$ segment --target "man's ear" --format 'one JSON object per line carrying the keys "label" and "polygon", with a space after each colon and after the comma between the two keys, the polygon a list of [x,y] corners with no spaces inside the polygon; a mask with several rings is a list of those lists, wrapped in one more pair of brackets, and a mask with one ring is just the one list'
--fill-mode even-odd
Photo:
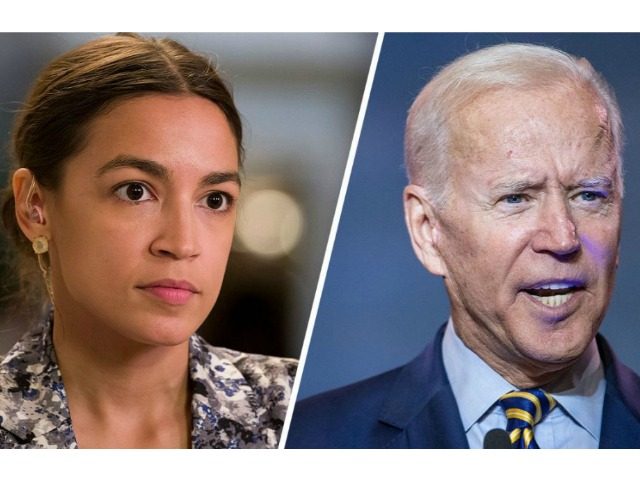
{"label": "man's ear", "polygon": [[15,201],[15,211],[18,225],[26,237],[31,241],[40,236],[50,237],[50,233],[45,206],[43,192],[32,173],[29,169],[24,168],[20,168],[13,174],[12,181],[12,185]]}
{"label": "man's ear", "polygon": [[447,270],[439,251],[440,231],[441,227],[435,215],[434,210],[422,187],[411,184],[405,187],[403,196],[404,204],[405,219],[415,254],[426,269],[435,275],[446,276]]}

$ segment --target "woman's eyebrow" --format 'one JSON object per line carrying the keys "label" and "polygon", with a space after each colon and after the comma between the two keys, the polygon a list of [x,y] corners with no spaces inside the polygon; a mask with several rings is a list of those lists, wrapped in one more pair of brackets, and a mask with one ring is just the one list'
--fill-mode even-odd
{"label": "woman's eyebrow", "polygon": [[201,180],[200,184],[203,186],[215,185],[227,182],[234,182],[239,186],[241,185],[241,181],[239,173],[234,171],[229,172],[214,172],[206,176]]}
{"label": "woman's eyebrow", "polygon": [[165,166],[155,161],[147,159],[144,159],[129,155],[118,155],[101,167],[97,172],[96,176],[99,177],[112,170],[123,168],[136,168],[150,175],[158,178],[162,180],[168,180],[169,176],[169,172]]}
{"label": "woman's eyebrow", "polygon": [[[110,171],[122,168],[134,168],[142,171],[161,180],[169,180],[170,176],[169,170],[163,165],[153,160],[123,154],[117,156],[98,169],[96,176],[99,177]],[[227,182],[233,182],[241,186],[240,174],[236,171],[229,172],[213,172],[203,178],[200,182],[201,186],[215,185]]]}

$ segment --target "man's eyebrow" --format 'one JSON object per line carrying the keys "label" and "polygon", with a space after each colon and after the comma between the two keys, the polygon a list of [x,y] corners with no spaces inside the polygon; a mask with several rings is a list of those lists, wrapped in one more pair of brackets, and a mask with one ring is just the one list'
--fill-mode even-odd
{"label": "man's eyebrow", "polygon": [[155,161],[147,159],[144,159],[129,155],[119,155],[108,162],[99,169],[96,176],[101,176],[110,171],[122,168],[133,168],[138,169],[152,176],[165,180],[169,179],[169,173],[166,167]]}
{"label": "man's eyebrow", "polygon": [[203,178],[200,183],[203,186],[217,185],[222,183],[229,182],[233,182],[240,186],[242,181],[238,172],[233,171],[231,172],[215,172],[208,175]]}
{"label": "man's eyebrow", "polygon": [[[493,188],[495,191],[502,192],[504,191],[509,192],[518,193],[530,190],[534,190],[542,188],[542,183],[525,180],[513,180],[496,184]],[[569,188],[593,188],[612,189],[614,184],[611,178],[607,176],[597,176],[580,180],[574,185]]]}
{"label": "man's eyebrow", "polygon": [[578,187],[587,188],[600,188],[609,189],[609,190],[613,188],[613,183],[612,179],[606,176],[597,176],[590,178],[584,179],[579,181],[577,185]]}
{"label": "man's eyebrow", "polygon": [[493,186],[493,190],[501,192],[505,191],[517,193],[526,191],[532,189],[537,189],[541,188],[541,183],[528,180],[515,180],[513,181],[500,182]]}

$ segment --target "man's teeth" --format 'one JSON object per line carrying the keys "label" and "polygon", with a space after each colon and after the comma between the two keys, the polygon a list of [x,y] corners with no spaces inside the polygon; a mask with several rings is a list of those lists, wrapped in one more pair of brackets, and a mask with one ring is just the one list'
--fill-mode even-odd
{"label": "man's teeth", "polygon": [[567,302],[573,294],[571,293],[567,293],[563,294],[559,294],[546,296],[531,295],[539,301],[545,305],[551,307],[557,307]]}
{"label": "man's teeth", "polygon": [[552,283],[548,284],[541,288],[548,289],[562,289],[571,288],[572,286],[573,285],[567,283],[561,282],[557,283]]}

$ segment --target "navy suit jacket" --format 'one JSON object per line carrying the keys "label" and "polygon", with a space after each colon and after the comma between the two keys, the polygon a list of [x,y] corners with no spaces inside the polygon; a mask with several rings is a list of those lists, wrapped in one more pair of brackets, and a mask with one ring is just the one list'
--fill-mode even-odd
{"label": "navy suit jacket", "polygon": [[[469,448],[455,399],[446,374],[442,358],[443,326],[438,333],[434,342],[410,363],[372,378],[298,402],[295,407],[286,444],[286,448]],[[640,448],[640,377],[617,360],[603,337],[598,336],[597,340],[605,371],[606,385],[600,443],[600,448]]]}

